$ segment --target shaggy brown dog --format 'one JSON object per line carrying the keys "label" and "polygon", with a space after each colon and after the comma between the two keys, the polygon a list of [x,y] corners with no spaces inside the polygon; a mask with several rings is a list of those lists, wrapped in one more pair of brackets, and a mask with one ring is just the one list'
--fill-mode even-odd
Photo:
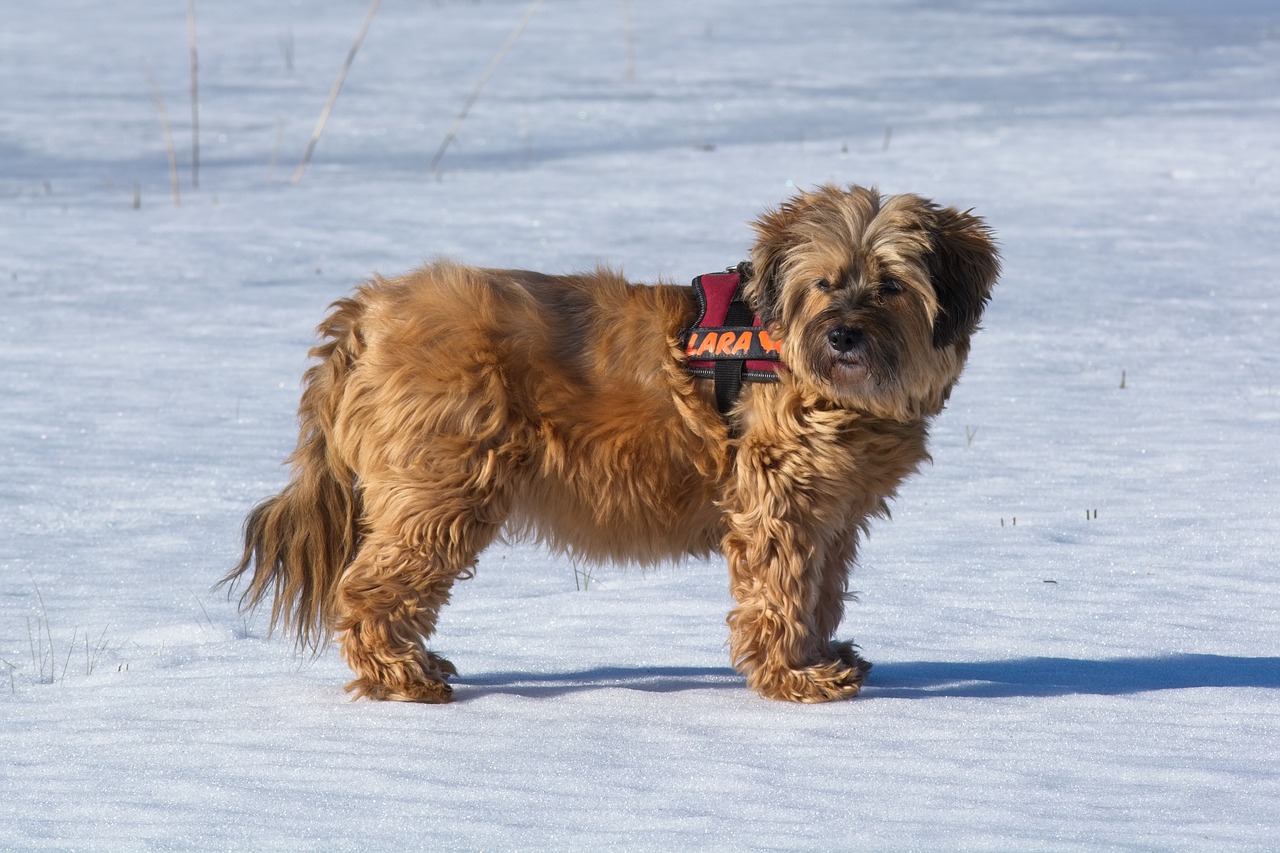
{"label": "shaggy brown dog", "polygon": [[926,429],[958,378],[999,267],[990,232],[979,218],[911,195],[883,197],[873,189],[824,187],[794,198],[758,219],[747,299],[780,345],[786,368],[776,383],[746,384],[727,424],[713,405],[711,382],[688,373],[679,338],[698,308],[689,287],[632,285],[608,269],[569,277],[437,263],[399,279],[371,281],[333,307],[305,377],[292,481],[248,516],[243,560],[224,582],[254,570],[241,605],[254,606],[273,592],[272,626],[283,622],[306,644],[320,643],[336,630],[343,655],[357,676],[346,688],[361,697],[438,703],[450,701],[453,664],[425,649],[455,580],[470,576],[479,553],[501,534],[533,537],[585,559],[649,563],[683,555],[724,554],[736,605],[728,617],[732,662],[765,697],[813,703],[855,695],[868,669],[849,642],[835,642],[859,535],[926,456]]}

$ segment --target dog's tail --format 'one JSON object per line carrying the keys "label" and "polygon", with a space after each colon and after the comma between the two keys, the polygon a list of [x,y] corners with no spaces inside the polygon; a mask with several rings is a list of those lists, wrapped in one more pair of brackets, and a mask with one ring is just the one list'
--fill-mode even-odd
{"label": "dog's tail", "polygon": [[325,341],[311,350],[310,357],[320,359],[305,372],[299,413],[300,433],[297,448],[289,458],[293,475],[283,491],[254,507],[244,525],[244,550],[240,562],[218,585],[232,584],[252,570],[248,586],[240,598],[240,610],[251,610],[273,593],[270,630],[280,626],[293,635],[300,646],[318,650],[329,638],[334,590],[341,572],[354,556],[358,538],[359,499],[354,472],[339,458],[333,441],[334,420],[347,376],[363,348],[356,327],[365,307],[358,298],[338,300],[318,330]]}

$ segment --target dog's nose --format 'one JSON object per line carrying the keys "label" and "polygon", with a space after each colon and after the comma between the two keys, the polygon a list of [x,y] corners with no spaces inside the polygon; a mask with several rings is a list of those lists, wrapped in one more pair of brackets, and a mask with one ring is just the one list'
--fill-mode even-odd
{"label": "dog's nose", "polygon": [[848,353],[857,347],[862,341],[864,336],[862,330],[846,327],[838,327],[831,330],[828,334],[828,341],[831,347],[838,353]]}

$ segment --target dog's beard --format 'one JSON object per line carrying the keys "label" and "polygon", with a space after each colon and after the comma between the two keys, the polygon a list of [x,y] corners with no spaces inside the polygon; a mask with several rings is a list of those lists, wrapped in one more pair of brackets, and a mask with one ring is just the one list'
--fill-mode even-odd
{"label": "dog's beard", "polygon": [[870,384],[879,387],[884,382],[875,372],[863,353],[839,353],[827,360],[826,380],[837,386],[863,387]]}

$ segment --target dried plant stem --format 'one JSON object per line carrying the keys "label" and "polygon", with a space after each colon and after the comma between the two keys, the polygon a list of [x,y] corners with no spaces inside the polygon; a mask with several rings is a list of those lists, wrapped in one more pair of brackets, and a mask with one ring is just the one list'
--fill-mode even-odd
{"label": "dried plant stem", "polygon": [[[30,617],[27,617],[27,628],[33,671],[37,666],[35,632],[32,630]],[[41,652],[40,667],[41,675],[43,675],[43,640],[41,643]]]}
{"label": "dried plant stem", "polygon": [[66,673],[69,666],[70,659],[74,650],[77,637],[78,637],[78,628],[73,631],[73,635],[70,641],[60,680],[65,683]]}
{"label": "dried plant stem", "polygon": [[360,47],[369,29],[375,14],[380,4],[380,0],[372,0],[358,34],[349,51],[345,61],[326,101],[302,159],[292,178],[292,183],[296,185],[301,181],[330,114]]}
{"label": "dried plant stem", "polygon": [[[49,681],[45,682],[44,672],[46,655],[43,646],[45,641],[40,641],[39,669],[40,673],[40,683],[53,683],[56,663],[50,625],[47,610],[44,603],[42,594],[33,574],[28,568],[28,575],[35,591],[40,610],[40,620],[43,624],[48,645]],[[32,646],[33,666],[36,659],[36,641],[32,636],[29,618],[28,625],[29,641]],[[37,624],[35,636],[39,635],[40,624]]]}
{"label": "dried plant stem", "polygon": [[190,61],[190,94],[192,117],[192,143],[191,182],[192,188],[197,188],[199,184],[199,132],[198,63],[194,0],[187,0],[186,6],[187,12],[187,27]]}
{"label": "dried plant stem", "polygon": [[542,4],[543,0],[534,0],[519,23],[503,44],[469,95],[462,109],[437,149],[427,169],[438,177],[440,174],[439,165],[449,145],[456,137],[458,131],[486,85]]}
{"label": "dried plant stem", "polygon": [[109,626],[103,628],[103,631],[94,647],[90,657],[88,641],[88,633],[86,633],[86,676],[92,675],[103,653],[107,647],[106,636]]}
{"label": "dried plant stem", "polygon": [[176,158],[171,130],[163,95],[157,80],[151,69],[147,66],[146,71],[152,90],[154,99],[161,121],[164,140],[168,159],[173,199],[175,207],[180,206],[180,194]]}

